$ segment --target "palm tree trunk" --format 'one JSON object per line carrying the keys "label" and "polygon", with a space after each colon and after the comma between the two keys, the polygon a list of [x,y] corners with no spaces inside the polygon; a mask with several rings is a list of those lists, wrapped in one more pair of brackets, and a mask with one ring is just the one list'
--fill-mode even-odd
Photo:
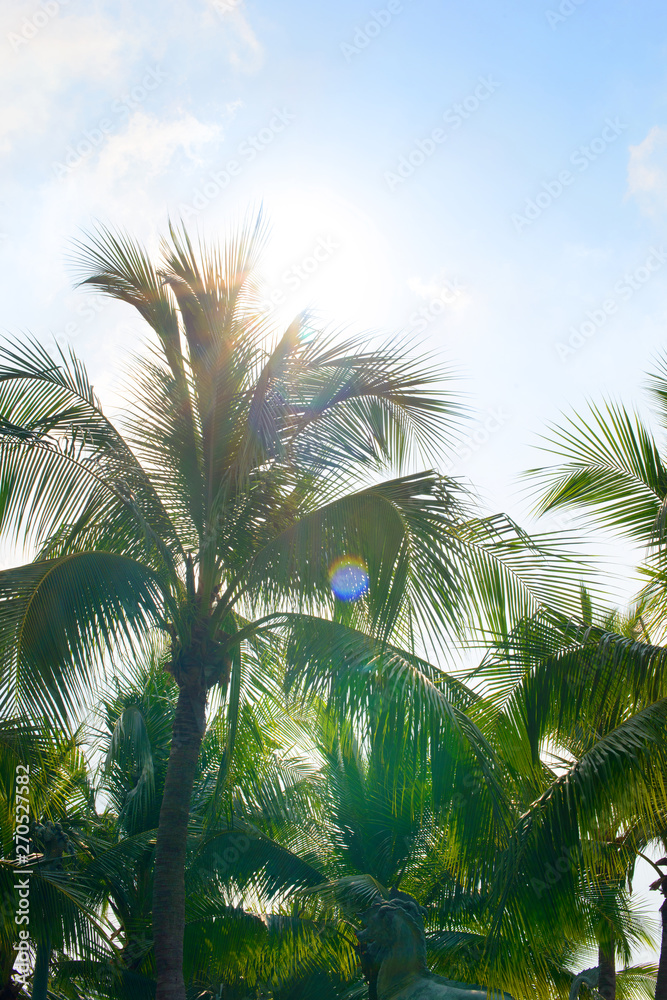
{"label": "palm tree trunk", "polygon": [[203,735],[206,699],[205,687],[200,683],[181,686],[173,726],[171,747],[157,834],[153,897],[153,932],[157,979],[156,1000],[185,1000],[185,988],[183,976],[183,942],[185,922],[185,868],[189,809],[200,747]]}
{"label": "palm tree trunk", "polygon": [[33,976],[33,983],[31,995],[31,1000],[46,1000],[47,996],[48,986],[49,969],[51,954],[51,944],[50,935],[47,935],[46,939],[39,942],[37,946],[35,964]]}
{"label": "palm tree trunk", "polygon": [[598,992],[601,997],[605,1000],[615,1000],[616,990],[615,949],[614,949],[613,941],[609,944],[600,944],[598,951],[598,965],[599,969]]}
{"label": "palm tree trunk", "polygon": [[656,984],[655,995],[655,1000],[667,1000],[667,897],[660,908],[662,927],[661,947]]}

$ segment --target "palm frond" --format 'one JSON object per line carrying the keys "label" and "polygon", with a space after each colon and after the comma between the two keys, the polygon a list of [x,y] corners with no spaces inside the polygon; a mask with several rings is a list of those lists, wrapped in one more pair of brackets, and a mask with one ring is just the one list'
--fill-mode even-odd
{"label": "palm frond", "polygon": [[0,660],[1,664],[0,699],[3,715],[24,713],[31,717],[50,717],[63,720],[82,707],[86,694],[95,690],[95,657],[121,645],[131,645],[150,628],[163,622],[164,595],[157,577],[149,568],[126,557],[108,552],[85,552],[2,571],[0,577]]}
{"label": "palm frond", "polygon": [[36,341],[5,346],[0,359],[0,528],[42,545],[45,556],[94,546],[147,556],[155,564],[165,566],[173,572],[173,557],[180,547],[169,518],[145,473],[118,431],[104,416],[82,364],[71,351],[68,357],[61,351],[53,358]]}
{"label": "palm frond", "polygon": [[545,512],[565,507],[585,508],[599,524],[619,530],[645,546],[660,544],[664,540],[665,522],[664,498],[667,493],[667,472],[653,437],[639,417],[628,412],[618,404],[609,401],[603,406],[590,405],[588,414],[572,416],[562,426],[554,426],[546,439],[547,449],[565,459],[564,463],[554,468],[532,470],[526,474],[543,493],[538,505],[538,511]]}

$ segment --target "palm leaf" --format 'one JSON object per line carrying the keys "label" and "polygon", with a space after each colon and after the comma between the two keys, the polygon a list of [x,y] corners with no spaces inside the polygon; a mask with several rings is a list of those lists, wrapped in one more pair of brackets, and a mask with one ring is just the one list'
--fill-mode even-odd
{"label": "palm leaf", "polygon": [[126,557],[108,552],[85,552],[5,570],[0,573],[0,660],[2,667],[0,686],[0,703],[4,714],[24,713],[34,717],[42,716],[64,719],[82,706],[86,693],[95,691],[95,673],[91,656],[136,641],[149,628],[163,621],[164,596],[155,574],[145,566]]}
{"label": "palm leaf", "polygon": [[663,503],[667,490],[667,473],[652,435],[640,419],[613,402],[607,402],[602,408],[591,404],[588,415],[576,415],[561,426],[555,426],[547,438],[548,450],[564,457],[566,462],[557,468],[533,470],[527,474],[544,493],[537,506],[541,513],[569,506],[585,508],[598,523],[621,531],[644,545],[660,544],[663,540],[665,525]]}

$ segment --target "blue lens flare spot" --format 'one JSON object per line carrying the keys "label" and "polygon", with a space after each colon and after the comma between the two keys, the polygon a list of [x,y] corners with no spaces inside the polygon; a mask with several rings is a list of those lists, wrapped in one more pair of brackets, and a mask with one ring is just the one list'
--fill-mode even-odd
{"label": "blue lens flare spot", "polygon": [[370,584],[367,566],[361,558],[354,556],[343,556],[334,561],[329,570],[330,585],[335,597],[344,602],[352,602],[357,600],[368,592]]}

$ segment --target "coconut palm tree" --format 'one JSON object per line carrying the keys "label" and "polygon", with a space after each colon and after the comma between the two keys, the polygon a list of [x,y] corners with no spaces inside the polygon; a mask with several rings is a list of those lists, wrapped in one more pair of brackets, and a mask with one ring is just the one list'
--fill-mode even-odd
{"label": "coconut palm tree", "polygon": [[667,465],[660,436],[667,425],[667,354],[656,359],[655,368],[648,374],[646,386],[656,422],[655,431],[641,415],[614,401],[589,404],[588,409],[552,426],[544,437],[546,450],[559,458],[554,465],[530,470],[526,475],[536,496],[538,513],[571,510],[578,518],[628,540],[641,552],[639,574],[646,582],[638,601],[635,617],[636,638],[660,643],[664,639],[666,587],[667,521],[665,517],[665,495],[667,491]]}
{"label": "coconut palm tree", "polygon": [[[644,583],[630,617],[631,629],[620,641],[620,659],[631,667],[631,688],[634,697],[641,688],[648,700],[661,694],[665,657],[665,635],[667,620],[667,541],[665,511],[667,491],[667,470],[662,435],[667,424],[667,354],[657,358],[646,384],[656,424],[655,429],[640,415],[615,402],[591,403],[587,411],[569,417],[562,424],[552,427],[547,437],[548,450],[559,457],[557,463],[549,467],[531,470],[529,474],[537,492],[539,511],[572,510],[578,517],[628,540],[640,550],[639,574]],[[667,994],[667,910],[661,909],[663,936],[656,996]],[[647,817],[645,829],[654,831],[655,839],[660,839],[664,826],[658,804],[651,817]],[[604,645],[608,648],[616,645],[614,635],[604,637]],[[657,739],[664,742],[664,731]]]}
{"label": "coconut palm tree", "polygon": [[[450,747],[423,760],[411,737],[412,753],[407,753],[397,725],[416,731],[413,718],[388,704],[386,689],[382,701],[391,714],[356,736],[347,718],[336,721],[331,707],[309,706],[301,723],[287,716],[274,699],[246,697],[239,717],[233,760],[225,762],[230,717],[227,703],[212,721],[202,745],[191,810],[186,881],[185,977],[188,995],[215,996],[221,987],[240,998],[262,983],[282,1000],[316,989],[335,995],[357,975],[352,932],[359,911],[396,884],[410,891],[429,907],[429,956],[442,974],[468,982],[484,980],[484,953],[493,915],[489,883],[506,839],[503,828],[493,824],[492,801],[469,741],[449,720]],[[154,986],[149,910],[154,838],[169,751],[169,733],[176,703],[176,685],[162,670],[158,649],[146,666],[128,664],[112,682],[112,695],[103,698],[101,730],[92,734],[96,746],[107,752],[101,777],[108,812],[94,820],[87,832],[82,863],[70,864],[70,884],[94,911],[102,907],[114,915],[113,951],[56,961],[50,991],[59,999],[151,996]],[[570,987],[566,963],[573,946],[564,940],[566,926],[572,936],[575,920],[562,921],[560,938],[541,933],[533,885],[523,902],[525,926],[536,925],[517,950],[513,932],[501,944],[512,956],[515,980],[537,981],[533,956],[540,947],[551,965],[543,990]],[[446,690],[452,710],[485,719],[484,701],[442,674],[439,687]],[[563,882],[558,906],[553,888],[544,881],[538,890],[560,914],[582,909]],[[269,663],[247,656],[243,664],[243,687],[249,690],[255,681],[270,683]],[[296,907],[285,896],[312,886]],[[474,839],[476,852],[460,851],[459,842]],[[467,873],[462,858],[474,860],[474,872]],[[516,796],[516,786],[510,784],[509,801]],[[252,912],[238,906],[248,899]],[[511,776],[505,761],[503,782]]]}
{"label": "coconut palm tree", "polygon": [[[380,347],[313,331],[302,318],[277,337],[260,311],[255,267],[263,236],[260,223],[243,227],[222,249],[193,244],[185,231],[171,228],[157,264],[131,237],[100,229],[77,247],[83,284],[135,308],[147,325],[147,346],[133,361],[125,412],[113,423],[103,410],[80,359],[62,350],[53,355],[34,340],[7,343],[0,356],[0,528],[39,549],[35,562],[0,573],[0,703],[10,710],[61,718],[80,709],[95,684],[95,665],[108,651],[162,629],[171,641],[166,665],[179,690],[158,829],[152,912],[159,1000],[183,1000],[184,877],[190,800],[205,726],[208,692],[229,689],[231,703],[239,708],[241,663],[249,644],[264,635],[278,645],[307,621],[335,627],[349,644],[400,639],[407,647],[426,632],[437,645],[472,621],[513,622],[550,589],[543,563],[510,521],[471,516],[466,495],[434,472],[405,471],[434,444],[445,440],[459,411],[440,374],[391,343]],[[389,469],[396,478],[377,481]]]}
{"label": "coconut palm tree", "polygon": [[[663,672],[667,649],[637,640],[637,613],[628,617],[596,609],[584,590],[577,619],[547,610],[524,622],[491,651],[475,674],[500,713],[504,746],[516,760],[522,757],[541,779],[511,833],[495,881],[498,930],[504,925],[518,929],[531,912],[545,924],[548,933],[559,934],[575,914],[562,890],[578,899],[579,923],[598,950],[597,991],[608,1000],[615,996],[616,957],[630,958],[630,946],[644,938],[639,927],[634,928],[626,889],[639,851],[657,835],[666,808],[664,774],[667,767],[667,689]],[[539,901],[548,894],[549,904],[538,917]],[[564,899],[567,911],[561,913],[554,901]],[[529,885],[534,893],[533,907],[525,891]]]}
{"label": "coconut palm tree", "polygon": [[[601,865],[602,852],[618,852],[618,845],[584,844],[588,865],[583,867],[579,851],[565,858],[567,877],[563,877],[562,856],[544,850],[547,841],[524,840],[519,875],[512,885],[502,881],[511,864],[517,837],[536,798],[554,793],[558,777],[551,766],[534,764],[525,734],[509,739],[511,721],[499,714],[493,703],[440,673],[439,687],[448,691],[450,705],[466,712],[468,726],[480,725],[479,740],[486,739],[487,753],[478,759],[449,716],[422,749],[412,711],[400,711],[404,703],[416,705],[417,699],[385,700],[385,721],[356,732],[345,716],[334,721],[331,696],[324,717],[310,728],[317,733],[325,780],[322,810],[316,814],[316,827],[330,830],[325,848],[304,828],[298,841],[300,855],[319,858],[315,865],[327,874],[327,883],[307,891],[335,906],[349,926],[358,923],[358,912],[387,896],[391,886],[408,891],[428,908],[427,948],[431,967],[453,980],[505,989],[517,996],[567,994],[576,975],[571,969],[579,950],[599,940],[607,946],[607,929],[614,934],[615,949],[628,959],[630,944],[646,939],[621,887],[611,885],[612,877],[622,881],[626,871],[617,863]],[[619,976],[627,995],[645,996],[646,969],[624,969]],[[604,800],[603,771],[596,794]],[[494,775],[491,781],[480,765],[481,758]],[[586,878],[597,864],[598,879]],[[401,725],[411,734],[406,742],[402,738]],[[422,700],[421,711],[435,721]],[[505,920],[503,905],[512,912]]]}
{"label": "coconut palm tree", "polygon": [[[46,999],[53,954],[66,948],[94,954],[103,947],[110,932],[103,919],[99,919],[91,900],[71,876],[63,855],[77,852],[79,832],[85,822],[90,788],[82,752],[82,732],[72,733],[56,728],[26,724],[24,719],[5,719],[0,724],[0,938],[1,968],[0,995],[7,998],[19,996],[16,968],[21,938],[28,940],[35,953],[31,995],[36,1000]],[[26,872],[22,882],[28,882],[29,922],[17,922],[16,870]],[[21,792],[27,795],[25,822]],[[24,774],[28,779],[25,785],[19,783]],[[28,808],[32,821],[27,823]]]}
{"label": "coconut palm tree", "polygon": [[[291,919],[291,946],[289,920],[278,913],[261,916],[239,907],[238,890],[252,889],[255,905],[302,883],[305,872],[314,883],[323,877],[269,835],[273,825],[269,816],[295,815],[296,801],[304,797],[303,782],[309,783],[314,769],[286,750],[285,741],[299,735],[298,728],[264,695],[258,703],[249,695],[240,713],[233,760],[225,763],[229,704],[223,705],[211,721],[202,745],[193,791],[186,866],[186,909],[184,973],[188,995],[215,996],[223,984],[230,989],[269,980],[303,979],[309,958],[319,952],[321,965],[332,950],[305,921]],[[103,755],[94,797],[105,806],[103,813],[90,812],[85,837],[80,837],[85,853],[72,873],[74,886],[95,913],[113,925],[112,943],[104,950],[58,956],[50,991],[61,1000],[84,996],[118,1000],[154,996],[155,970],[150,914],[156,833],[169,755],[169,741],[179,690],[161,665],[165,653],[155,646],[146,662],[127,662],[118,668],[98,708],[98,721],[88,734],[88,743]],[[233,845],[251,847],[246,834],[252,827],[252,877],[248,884],[234,880],[234,892],[224,892],[224,873],[230,871],[229,856],[238,854]],[[271,870],[260,887],[257,870],[268,865]],[[305,818],[311,792],[298,814]],[[224,790],[220,788],[221,765],[225,772]],[[236,822],[227,814],[228,796]],[[247,687],[248,659],[242,666]],[[285,761],[275,759],[278,749]]]}

